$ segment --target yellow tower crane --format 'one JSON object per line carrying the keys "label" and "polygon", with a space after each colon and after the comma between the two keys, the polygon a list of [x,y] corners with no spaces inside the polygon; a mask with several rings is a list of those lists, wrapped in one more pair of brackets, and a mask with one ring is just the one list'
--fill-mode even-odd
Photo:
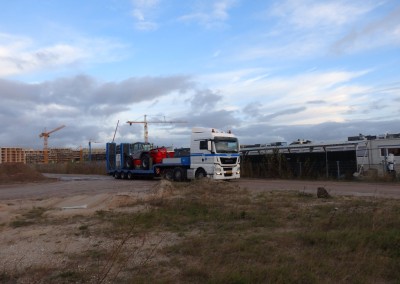
{"label": "yellow tower crane", "polygon": [[128,121],[126,122],[130,124],[128,125],[136,124],[140,124],[138,123],[144,124],[144,142],[147,143],[148,143],[148,124],[151,123],[166,123],[170,124],[179,123],[188,123],[185,121],[151,121],[147,121],[147,115],[144,115],[144,120],[142,121]]}
{"label": "yellow tower crane", "polygon": [[39,136],[41,139],[43,136],[44,142],[43,154],[44,156],[44,164],[48,164],[48,139],[50,136],[50,134],[55,132],[65,127],[65,125],[62,125],[48,132],[46,132],[46,128]]}

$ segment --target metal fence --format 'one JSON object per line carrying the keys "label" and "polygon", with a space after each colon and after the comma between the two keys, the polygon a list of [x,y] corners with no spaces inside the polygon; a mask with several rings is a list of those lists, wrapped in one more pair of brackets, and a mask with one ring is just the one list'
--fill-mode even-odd
{"label": "metal fence", "polygon": [[244,177],[281,178],[317,178],[340,179],[351,179],[357,170],[357,164],[355,156],[355,151],[347,152],[308,153],[300,154],[290,154],[278,153],[262,155],[254,155],[242,157],[241,170],[241,175]]}

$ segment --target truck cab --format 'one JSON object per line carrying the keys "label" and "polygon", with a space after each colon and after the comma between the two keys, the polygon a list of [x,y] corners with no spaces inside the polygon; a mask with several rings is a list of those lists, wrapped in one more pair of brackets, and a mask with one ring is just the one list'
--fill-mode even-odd
{"label": "truck cab", "polygon": [[192,128],[192,134],[190,152],[191,164],[187,174],[189,179],[196,178],[207,177],[215,179],[235,179],[240,178],[240,162],[239,141],[230,131],[226,132],[223,132],[214,128]]}

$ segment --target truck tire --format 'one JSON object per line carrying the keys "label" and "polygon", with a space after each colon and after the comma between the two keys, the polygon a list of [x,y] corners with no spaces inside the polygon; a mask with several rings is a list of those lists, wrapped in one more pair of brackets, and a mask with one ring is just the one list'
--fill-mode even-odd
{"label": "truck tire", "polygon": [[141,161],[141,165],[142,169],[147,170],[149,169],[150,162],[150,158],[149,154],[144,154],[143,156],[142,154]]}
{"label": "truck tire", "polygon": [[195,179],[202,179],[206,177],[206,171],[205,173],[204,169],[201,168],[197,170],[195,174]]}
{"label": "truck tire", "polygon": [[116,171],[115,173],[114,171],[114,178],[116,179],[120,179],[121,178],[120,173]]}
{"label": "truck tire", "polygon": [[121,172],[121,179],[127,179],[127,175],[126,172]]}
{"label": "truck tire", "polygon": [[167,180],[172,181],[174,177],[174,174],[173,169],[166,169],[163,174],[163,178]]}
{"label": "truck tire", "polygon": [[173,173],[173,177],[174,181],[179,182],[183,181],[185,178],[184,173],[184,169],[183,169],[179,167],[178,167],[174,169]]}

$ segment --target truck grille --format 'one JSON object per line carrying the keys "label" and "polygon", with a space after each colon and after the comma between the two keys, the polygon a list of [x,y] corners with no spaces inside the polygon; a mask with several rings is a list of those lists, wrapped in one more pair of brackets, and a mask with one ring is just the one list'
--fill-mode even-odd
{"label": "truck grille", "polygon": [[224,168],[224,173],[225,171],[224,176],[232,176],[233,172],[232,170],[234,169],[231,168]]}
{"label": "truck grille", "polygon": [[220,160],[221,160],[221,164],[236,164],[237,162],[237,157],[225,158],[221,157]]}

